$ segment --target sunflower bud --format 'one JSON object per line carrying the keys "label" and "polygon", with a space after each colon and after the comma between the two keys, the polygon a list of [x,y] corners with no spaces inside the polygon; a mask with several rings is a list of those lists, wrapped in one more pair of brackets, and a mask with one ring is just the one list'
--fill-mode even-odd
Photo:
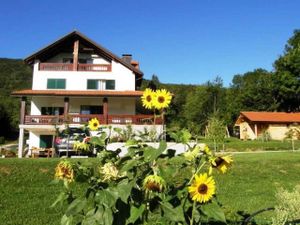
{"label": "sunflower bud", "polygon": [[161,192],[166,188],[166,184],[165,180],[161,177],[157,175],[149,175],[144,179],[143,183],[143,187],[147,193],[149,191],[157,192]]}
{"label": "sunflower bud", "polygon": [[74,172],[72,164],[68,161],[64,160],[64,161],[59,162],[55,169],[55,178],[61,180],[65,180],[70,183],[74,181]]}

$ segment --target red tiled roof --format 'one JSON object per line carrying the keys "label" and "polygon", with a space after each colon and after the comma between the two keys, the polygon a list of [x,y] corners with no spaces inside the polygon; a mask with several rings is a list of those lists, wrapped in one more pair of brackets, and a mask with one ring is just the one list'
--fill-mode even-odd
{"label": "red tiled roof", "polygon": [[98,97],[96,96],[103,97],[112,97],[116,96],[121,97],[138,97],[142,96],[143,92],[141,91],[98,91],[100,90],[92,91],[82,91],[62,90],[35,90],[27,89],[25,90],[21,90],[12,92],[13,97],[14,96],[91,96]]}
{"label": "red tiled roof", "polygon": [[299,123],[300,121],[300,113],[294,113],[276,112],[242,112],[241,111],[240,116],[236,123],[238,124],[240,121],[241,117],[244,117],[251,121],[256,122],[267,122],[282,123],[286,122],[293,123]]}

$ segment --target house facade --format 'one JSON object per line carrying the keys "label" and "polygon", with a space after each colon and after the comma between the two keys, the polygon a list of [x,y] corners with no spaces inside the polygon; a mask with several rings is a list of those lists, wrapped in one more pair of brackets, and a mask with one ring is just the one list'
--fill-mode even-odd
{"label": "house facade", "polygon": [[250,139],[253,140],[258,138],[266,134],[273,140],[282,140],[287,138],[287,133],[293,129],[300,129],[300,113],[271,112],[241,112],[234,126],[239,126],[240,135],[240,139],[246,140]]}
{"label": "house facade", "polygon": [[88,122],[91,118],[97,118],[100,122],[100,124],[124,127],[129,124],[132,125],[134,130],[142,130],[146,127],[154,129],[159,133],[163,131],[162,122],[159,118],[155,122],[156,126],[152,126],[154,118],[150,115],[136,115],[136,104],[140,99],[142,93],[139,89],[143,75],[139,68],[139,62],[132,60],[132,55],[126,54],[120,58],[102,46],[96,43],[76,30],[61,38],[31,55],[24,60],[27,64],[33,66],[33,74],[32,89],[14,91],[12,95],[21,98],[19,150],[18,156],[22,158],[24,143],[24,132],[29,132],[29,137],[28,144],[29,148],[38,147],[52,147],[51,140],[54,140],[55,132],[57,127],[62,128],[66,123],[70,126],[82,126]]}

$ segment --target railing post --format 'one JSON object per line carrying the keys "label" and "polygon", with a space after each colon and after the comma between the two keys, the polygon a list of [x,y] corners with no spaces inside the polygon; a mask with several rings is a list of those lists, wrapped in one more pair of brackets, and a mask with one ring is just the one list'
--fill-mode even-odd
{"label": "railing post", "polygon": [[70,98],[66,97],[64,99],[64,121],[67,121],[69,112],[69,99]]}
{"label": "railing post", "polygon": [[105,98],[103,100],[103,110],[104,124],[108,124],[108,100],[109,99]]}

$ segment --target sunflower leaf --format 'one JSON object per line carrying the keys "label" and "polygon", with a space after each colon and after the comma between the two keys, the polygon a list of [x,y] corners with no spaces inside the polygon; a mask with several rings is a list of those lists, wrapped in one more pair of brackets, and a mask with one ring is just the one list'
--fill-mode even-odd
{"label": "sunflower leaf", "polygon": [[224,213],[222,209],[218,203],[214,201],[211,202],[207,204],[202,205],[201,210],[208,218],[216,221],[220,221],[226,223],[226,219]]}

